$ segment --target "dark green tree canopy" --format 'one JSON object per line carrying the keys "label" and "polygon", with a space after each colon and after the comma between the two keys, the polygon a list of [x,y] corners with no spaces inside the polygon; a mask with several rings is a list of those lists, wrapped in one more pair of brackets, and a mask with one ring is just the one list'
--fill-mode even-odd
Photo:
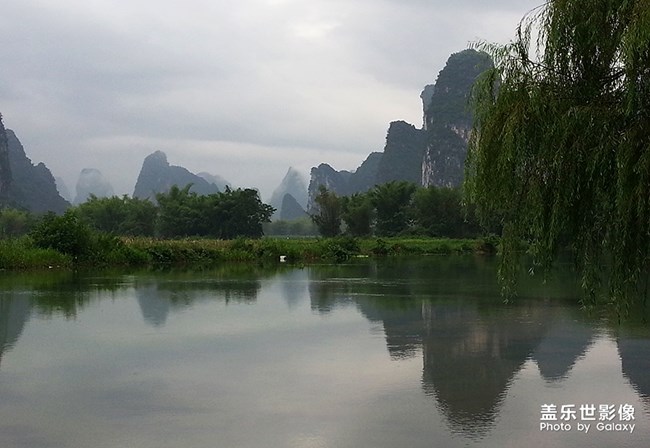
{"label": "dark green tree canopy", "polygon": [[595,297],[600,280],[607,279],[607,297],[623,311],[640,296],[639,291],[647,278],[650,240],[650,0],[552,0],[525,16],[518,28],[515,41],[503,46],[480,44],[476,45],[491,54],[496,66],[485,73],[474,90],[475,122],[468,156],[466,184],[470,200],[476,204],[485,220],[499,218],[504,228],[502,272],[506,288],[514,277],[516,243],[522,239],[530,241],[536,265],[549,266],[561,248],[570,247],[575,255],[588,296]]}
{"label": "dark green tree canopy", "polygon": [[369,194],[364,194],[356,193],[350,196],[342,198],[342,218],[347,228],[347,233],[356,237],[362,237],[369,236],[372,231],[372,226],[374,215],[374,211],[372,201]]}
{"label": "dark green tree canopy", "polygon": [[153,236],[157,210],[156,205],[146,199],[130,198],[125,195],[121,197],[116,196],[101,198],[91,195],[87,201],[76,207],[77,214],[95,229],[104,232],[118,235],[141,236]]}
{"label": "dark green tree canopy", "polygon": [[160,236],[167,237],[190,236],[208,236],[224,239],[230,239],[238,237],[247,237],[258,238],[263,236],[263,224],[269,222],[274,210],[270,205],[262,203],[256,190],[238,188],[234,190],[227,186],[223,192],[206,195],[200,195],[190,191],[191,183],[182,189],[174,186],[166,193],[157,193],[158,208],[157,229]]}
{"label": "dark green tree canopy", "polygon": [[376,209],[376,220],[377,232],[382,235],[390,236],[394,236],[406,231],[410,224],[410,217],[409,215],[412,197],[417,188],[415,184],[404,181],[393,181],[376,186],[372,193],[372,202]]}
{"label": "dark green tree canopy", "polygon": [[328,190],[323,184],[319,188],[319,193],[315,200],[317,207],[317,212],[310,215],[319,232],[322,236],[329,237],[338,236],[341,232],[342,208],[342,200],[337,194]]}

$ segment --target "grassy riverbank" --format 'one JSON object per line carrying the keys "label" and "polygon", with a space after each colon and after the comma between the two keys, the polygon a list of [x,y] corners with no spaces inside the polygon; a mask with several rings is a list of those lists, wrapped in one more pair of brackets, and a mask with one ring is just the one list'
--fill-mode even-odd
{"label": "grassy riverbank", "polygon": [[340,262],[353,257],[421,255],[485,252],[494,251],[496,245],[492,241],[469,239],[404,238],[273,238],[224,240],[204,239],[182,239],[168,240],[149,238],[119,238],[102,235],[89,242],[86,249],[74,255],[37,247],[29,236],[0,241],[0,268],[13,270],[47,268],[70,268],[76,266],[131,266],[186,265],[208,266],[226,262],[279,262],[281,256],[290,263]]}

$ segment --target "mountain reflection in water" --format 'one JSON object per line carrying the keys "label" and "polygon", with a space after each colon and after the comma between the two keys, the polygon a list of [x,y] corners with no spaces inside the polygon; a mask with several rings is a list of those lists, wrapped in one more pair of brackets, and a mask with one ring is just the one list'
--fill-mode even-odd
{"label": "mountain reflection in water", "polygon": [[[351,310],[371,324],[370,331],[379,330],[390,363],[421,362],[421,374],[416,387],[423,400],[434,405],[451,435],[474,441],[486,440],[497,426],[511,390],[522,374],[534,369],[547,388],[560,387],[571,379],[573,370],[599,341],[610,341],[617,349],[619,359],[609,359],[606,363],[620,362],[622,377],[646,405],[650,407],[650,335],[646,327],[610,325],[599,319],[590,318],[574,305],[576,290],[570,275],[561,276],[544,286],[525,282],[523,295],[512,305],[502,304],[495,280],[495,264],[490,260],[468,257],[435,259],[364,262],[297,269],[290,268],[254,269],[234,267],[215,272],[180,272],[128,274],[60,274],[41,277],[19,276],[0,278],[0,374],[7,354],[20,350],[20,338],[37,319],[58,317],[73,320],[100,302],[128,296],[135,298],[144,325],[159,332],[172,324],[174,316],[197,307],[254,305],[253,309],[270,306],[269,297],[279,297],[289,312],[299,313],[304,306],[314,315],[326,319]],[[639,425],[645,421],[644,410],[637,409]],[[534,414],[542,402],[528,403]],[[292,341],[299,353],[310,348],[300,348],[300,341]],[[257,368],[256,358],[248,359],[251,368]],[[142,403],[146,403],[147,393],[141,390]],[[533,420],[531,430],[537,429]],[[139,412],[146,412],[144,404]]]}

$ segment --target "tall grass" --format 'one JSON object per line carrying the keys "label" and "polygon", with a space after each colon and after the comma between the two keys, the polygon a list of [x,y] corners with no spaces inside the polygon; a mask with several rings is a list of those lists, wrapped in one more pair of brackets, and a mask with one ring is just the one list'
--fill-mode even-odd
{"label": "tall grass", "polygon": [[21,269],[81,266],[132,266],[183,265],[201,267],[214,266],[226,263],[278,263],[281,259],[290,263],[341,262],[352,257],[401,256],[483,252],[485,248],[485,241],[479,240],[417,238],[367,238],[363,239],[348,237],[326,238],[274,238],[222,240],[195,238],[167,240],[144,237],[122,238],[101,234],[93,235],[91,243],[84,255],[78,257],[48,248],[37,248],[28,236],[16,239],[0,240],[0,269]]}
{"label": "tall grass", "polygon": [[153,263],[206,263],[225,261],[249,262],[254,261],[277,261],[282,256],[287,262],[317,262],[323,260],[339,261],[356,256],[381,256],[424,255],[479,252],[483,246],[481,240],[459,239],[406,238],[373,238],[361,239],[348,237],[326,238],[268,238],[258,239],[215,240],[205,239],[162,240],[150,238],[134,238],[124,239],[126,246],[145,253]]}
{"label": "tall grass", "polygon": [[17,270],[28,269],[70,267],[74,263],[70,255],[65,255],[53,249],[44,249],[35,247],[32,242],[27,236],[14,239],[6,239],[0,240],[0,269],[8,269]]}

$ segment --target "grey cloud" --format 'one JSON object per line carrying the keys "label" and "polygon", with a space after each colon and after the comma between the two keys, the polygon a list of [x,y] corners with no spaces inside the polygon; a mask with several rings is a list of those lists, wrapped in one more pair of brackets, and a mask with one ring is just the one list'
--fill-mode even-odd
{"label": "grey cloud", "polygon": [[[211,1],[135,0],[131,2],[64,0],[51,4],[30,0],[4,4],[0,25],[2,68],[0,72],[0,102],[6,126],[15,129],[33,160],[42,160],[71,184],[81,168],[88,166],[99,168],[120,192],[130,193],[135,177],[129,182],[125,175],[138,172],[143,156],[156,149],[178,151],[177,164],[192,165],[181,157],[200,157],[204,164],[223,160],[220,148],[240,149],[239,171],[268,170],[268,166],[277,166],[277,183],[293,160],[306,165],[327,162],[349,169],[357,167],[340,165],[362,160],[370,151],[381,150],[389,120],[404,119],[420,125],[419,91],[425,84],[433,82],[450,53],[462,50],[469,41],[481,38],[504,41],[510,38],[520,16],[537,4],[529,0],[485,2],[461,0],[453,2],[414,0],[273,0]],[[261,167],[250,147],[264,152],[267,163]],[[208,171],[225,176],[236,185],[241,182],[218,169]]]}

